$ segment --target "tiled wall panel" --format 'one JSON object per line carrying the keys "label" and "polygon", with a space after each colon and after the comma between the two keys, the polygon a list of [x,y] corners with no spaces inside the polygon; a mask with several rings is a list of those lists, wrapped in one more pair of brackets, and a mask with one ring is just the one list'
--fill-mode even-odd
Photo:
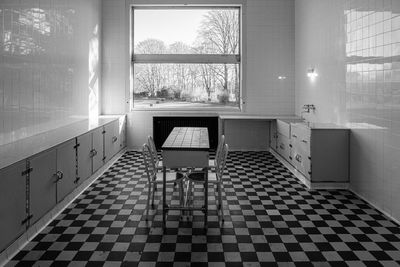
{"label": "tiled wall panel", "polygon": [[[351,0],[329,1],[309,0],[311,1],[296,1],[296,113],[300,115],[302,104],[316,104],[316,113],[302,114],[310,121],[334,122],[351,127],[350,164],[350,181],[352,190],[359,194],[396,219],[400,220],[400,153],[400,0],[381,0],[359,1]],[[307,69],[315,67],[319,75],[313,82],[306,75]]]}
{"label": "tiled wall panel", "polygon": [[13,1],[0,1],[0,145],[12,142],[22,138],[59,127],[88,116],[88,98],[90,89],[98,76],[100,69],[98,65],[98,46],[90,45],[99,40],[100,26],[100,0],[71,1],[59,0],[25,0]]}

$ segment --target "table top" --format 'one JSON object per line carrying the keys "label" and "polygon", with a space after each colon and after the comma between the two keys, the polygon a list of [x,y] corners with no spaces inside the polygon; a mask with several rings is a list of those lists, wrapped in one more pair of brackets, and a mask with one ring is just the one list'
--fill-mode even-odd
{"label": "table top", "polygon": [[208,129],[204,127],[174,127],[174,128],[167,138],[162,146],[162,150],[209,150],[209,142]]}

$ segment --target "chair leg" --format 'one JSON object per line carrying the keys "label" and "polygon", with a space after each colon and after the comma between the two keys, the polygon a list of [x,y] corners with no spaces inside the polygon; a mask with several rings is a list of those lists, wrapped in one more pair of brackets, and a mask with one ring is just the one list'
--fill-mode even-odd
{"label": "chair leg", "polygon": [[150,205],[152,205],[152,209],[154,209],[154,203],[155,193],[157,190],[157,185],[158,184],[154,183],[153,188],[152,200],[152,204]]}
{"label": "chair leg", "polygon": [[219,208],[221,211],[221,213],[222,221],[224,221],[224,212],[223,208],[222,195],[221,184],[219,183],[217,184],[218,192],[219,204]]}
{"label": "chair leg", "polygon": [[151,196],[151,184],[149,184],[148,191],[147,203],[146,208],[146,220],[148,220],[149,212],[150,196],[151,198],[150,194]]}

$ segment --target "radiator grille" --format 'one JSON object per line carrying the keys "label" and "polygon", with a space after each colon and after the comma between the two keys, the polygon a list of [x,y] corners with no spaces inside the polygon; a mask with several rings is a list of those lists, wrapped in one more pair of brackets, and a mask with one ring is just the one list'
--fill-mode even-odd
{"label": "radiator grille", "polygon": [[210,149],[216,149],[218,142],[218,117],[164,117],[154,116],[153,119],[153,136],[155,144],[157,149],[160,149],[162,145],[174,127],[208,127],[210,145]]}

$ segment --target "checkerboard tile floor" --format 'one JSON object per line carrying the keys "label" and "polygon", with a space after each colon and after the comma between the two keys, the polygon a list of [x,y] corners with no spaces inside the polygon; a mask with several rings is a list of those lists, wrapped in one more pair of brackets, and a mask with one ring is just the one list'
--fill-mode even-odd
{"label": "checkerboard tile floor", "polygon": [[[145,210],[147,194],[143,163],[140,152],[131,151],[126,153],[105,173],[25,247],[9,264],[20,266],[78,266],[82,265],[93,266],[198,266],[261,266],[400,266],[400,227],[350,192],[345,190],[308,190],[269,152],[230,152],[224,182],[225,222],[220,226],[216,210],[215,192],[210,187],[209,216],[209,227],[206,235],[203,230],[203,217],[201,212],[195,212],[191,218],[181,217],[179,212],[171,211],[168,217],[167,230],[163,235],[161,224],[161,189],[156,197],[155,210],[151,210],[151,219],[146,221]],[[168,189],[169,200],[178,200],[178,193],[172,187]],[[201,198],[202,191],[201,186],[195,188],[195,198]]]}

